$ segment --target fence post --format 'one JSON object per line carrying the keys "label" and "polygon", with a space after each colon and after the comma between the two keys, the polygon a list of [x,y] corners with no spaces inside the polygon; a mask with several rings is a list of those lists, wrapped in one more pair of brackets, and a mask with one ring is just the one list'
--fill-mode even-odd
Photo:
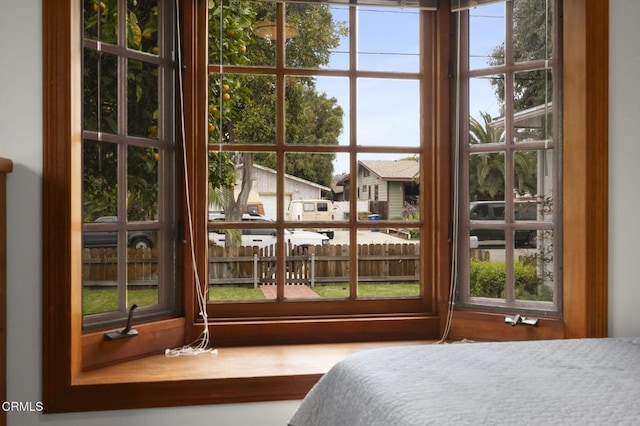
{"label": "fence post", "polygon": [[254,289],[258,288],[258,256],[259,255],[255,254],[253,256],[253,271],[254,285]]}
{"label": "fence post", "polygon": [[314,288],[315,286],[315,253],[312,253],[311,256],[311,287]]}

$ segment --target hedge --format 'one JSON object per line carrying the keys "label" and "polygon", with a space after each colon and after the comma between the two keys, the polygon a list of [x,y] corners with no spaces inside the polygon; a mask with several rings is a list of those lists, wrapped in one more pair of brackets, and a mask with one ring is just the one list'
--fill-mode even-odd
{"label": "hedge", "polygon": [[[496,261],[483,261],[473,258],[470,264],[470,295],[476,297],[501,298],[505,298],[505,263]],[[552,301],[553,297],[553,292],[551,288],[547,286],[538,286],[539,280],[536,271],[536,265],[530,262],[519,260],[515,264],[514,275],[515,273],[515,293],[516,299],[523,300],[531,300]]]}

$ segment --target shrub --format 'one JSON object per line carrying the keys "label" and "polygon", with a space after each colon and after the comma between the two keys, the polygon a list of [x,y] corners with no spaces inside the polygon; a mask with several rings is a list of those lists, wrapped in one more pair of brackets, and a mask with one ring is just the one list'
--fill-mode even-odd
{"label": "shrub", "polygon": [[[470,265],[470,295],[477,297],[500,298],[505,298],[505,263],[494,261],[482,261],[478,259],[472,259]],[[536,265],[519,259],[515,264],[514,272],[515,278],[515,295],[517,299],[524,300],[543,300],[548,301],[552,300],[552,291],[549,287],[545,286],[538,287],[539,280],[536,271]]]}
{"label": "shrub", "polygon": [[487,262],[476,259],[472,259],[470,265],[470,292],[471,296],[479,297],[500,298],[504,297],[505,277],[505,264],[501,262]]}

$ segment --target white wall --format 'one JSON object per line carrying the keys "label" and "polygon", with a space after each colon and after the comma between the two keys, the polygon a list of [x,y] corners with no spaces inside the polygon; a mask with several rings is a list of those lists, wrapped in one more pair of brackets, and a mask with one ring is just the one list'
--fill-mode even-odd
{"label": "white wall", "polygon": [[[3,0],[0,4],[0,155],[14,160],[14,171],[8,178],[8,334],[8,399],[16,401],[38,401],[41,397],[41,214],[41,167],[42,161],[41,138],[41,0]],[[640,52],[637,44],[640,34],[636,19],[640,14],[640,3],[635,0],[611,0],[611,43],[610,156],[611,166],[610,189],[610,276],[609,287],[610,335],[640,335],[640,321],[635,314],[640,301],[640,280],[636,269],[640,238],[637,213],[640,209],[640,192],[636,189],[640,178],[640,145],[638,141],[637,121],[640,116]],[[9,413],[9,425],[102,425],[106,424],[166,426],[180,424],[235,425],[284,425],[297,406],[297,401],[281,402],[55,415]]]}
{"label": "white wall", "polygon": [[640,237],[640,228],[637,224],[640,210],[640,192],[637,187],[640,182],[640,149],[638,123],[640,116],[640,48],[637,43],[640,38],[640,27],[637,22],[640,15],[640,3],[636,0],[610,0],[610,59],[609,158],[610,173],[609,186],[609,335],[626,336],[640,336],[640,320],[636,314],[640,305],[640,271],[638,271],[638,260]]}

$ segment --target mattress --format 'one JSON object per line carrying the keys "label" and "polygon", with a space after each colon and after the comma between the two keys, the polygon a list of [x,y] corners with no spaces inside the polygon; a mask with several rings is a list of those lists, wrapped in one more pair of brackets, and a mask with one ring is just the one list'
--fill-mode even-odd
{"label": "mattress", "polygon": [[586,425],[640,425],[640,338],[602,338],[515,342],[471,343],[394,347],[364,351],[347,357],[329,370],[307,395],[290,421],[290,426],[324,425],[329,426],[389,426],[442,424],[541,425],[575,424]]}

